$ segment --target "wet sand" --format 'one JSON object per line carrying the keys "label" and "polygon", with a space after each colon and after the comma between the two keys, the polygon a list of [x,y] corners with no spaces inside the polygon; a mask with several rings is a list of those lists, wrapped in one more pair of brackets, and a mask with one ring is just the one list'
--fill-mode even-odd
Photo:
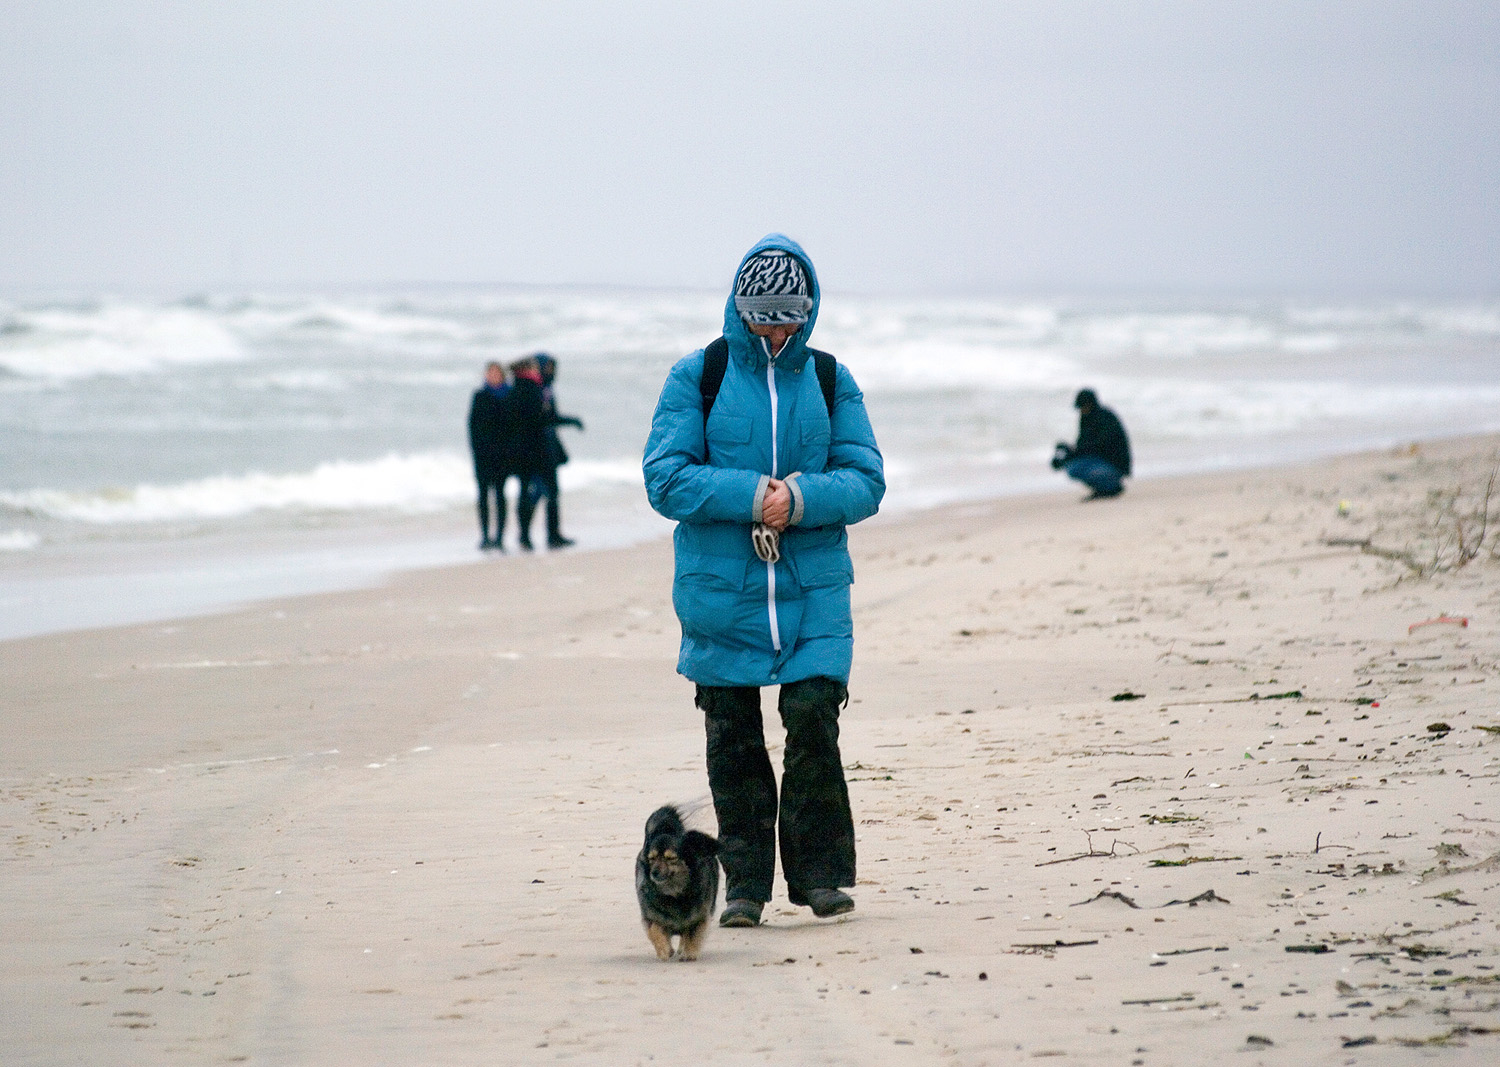
{"label": "wet sand", "polygon": [[711,932],[700,961],[659,963],[640,929],[630,875],[644,817],[661,802],[703,797],[702,734],[690,684],[676,675],[668,544],[407,573],[382,588],[296,598],[217,616],[0,643],[0,1044],[7,1064],[947,1063],[1191,1064],[1233,1051],[1244,1064],[1493,1063],[1500,1053],[1500,569],[1492,527],[1466,566],[1457,557],[1482,534],[1473,512],[1500,457],[1500,438],[1438,443],[1292,468],[1138,482],[1119,500],[1082,505],[1071,491],[876,520],[854,530],[857,653],[842,741],[859,836],[858,910],[829,922],[776,898],[761,929]]}

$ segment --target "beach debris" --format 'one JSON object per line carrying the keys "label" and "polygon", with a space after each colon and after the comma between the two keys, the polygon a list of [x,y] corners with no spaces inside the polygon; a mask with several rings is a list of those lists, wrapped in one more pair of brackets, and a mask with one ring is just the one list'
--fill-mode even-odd
{"label": "beach debris", "polygon": [[1357,988],[1342,979],[1337,979],[1335,983],[1336,992],[1343,996],[1348,996],[1357,995]]}
{"label": "beach debris", "polygon": [[1135,693],[1127,690],[1116,694],[1111,697],[1112,702],[1125,702],[1144,699],[1145,694]]}
{"label": "beach debris", "polygon": [[[1037,867],[1069,862],[1089,858],[1113,858],[1115,854],[1115,847],[1119,843],[1117,839],[1112,841],[1111,848],[1108,852],[1095,850],[1092,845],[1091,832],[1082,830],[1085,834],[1088,845],[1088,851],[1080,854],[1044,861],[1034,864]],[[1127,842],[1127,847],[1140,851]]]}
{"label": "beach debris", "polygon": [[1440,857],[1461,857],[1468,858],[1468,855],[1460,844],[1448,843],[1440,843],[1430,848]]}
{"label": "beach debris", "polygon": [[1321,954],[1333,951],[1327,944],[1321,943],[1314,943],[1312,944],[1289,945],[1284,946],[1284,950],[1289,953],[1298,953]]}
{"label": "beach debris", "polygon": [[981,971],[978,975],[978,981],[987,981],[988,977],[987,972]]}
{"label": "beach debris", "polygon": [[1473,902],[1461,899],[1459,890],[1453,889],[1426,899],[1442,900],[1460,906],[1478,906]]}
{"label": "beach debris", "polygon": [[[1083,901],[1073,903],[1070,907],[1081,906],[1107,900],[1116,900],[1133,909],[1142,910],[1142,905],[1138,904],[1135,899],[1121,892],[1112,890],[1101,890],[1095,896]],[[1219,895],[1214,890],[1210,889],[1188,900],[1175,899],[1161,905],[1153,906],[1159,908],[1181,905],[1195,906],[1205,903],[1231,903],[1226,899]],[[1207,949],[1186,950],[1189,951],[1206,951]],[[1172,955],[1181,953],[1163,953],[1162,955]]]}
{"label": "beach debris", "polygon": [[1367,1035],[1356,1038],[1342,1037],[1342,1048],[1353,1048],[1377,1044],[1377,1038],[1373,1035]]}
{"label": "beach debris", "polygon": [[1246,1044],[1251,1047],[1258,1048],[1268,1048],[1274,1046],[1274,1042],[1269,1038],[1259,1035],[1252,1034],[1247,1037]]}
{"label": "beach debris", "polygon": [[1243,860],[1241,856],[1214,857],[1210,856],[1189,856],[1179,860],[1156,859],[1151,861],[1149,865],[1153,867],[1182,867],[1198,863],[1236,861]]}
{"label": "beach debris", "polygon": [[1169,813],[1165,815],[1147,814],[1140,817],[1147,819],[1149,825],[1183,823],[1200,821],[1200,816]]}
{"label": "beach debris", "polygon": [[1321,832],[1318,832],[1315,837],[1315,843],[1314,854],[1316,854],[1323,848],[1339,848],[1353,851],[1353,846],[1332,843],[1327,846],[1321,845]]}
{"label": "beach debris", "polygon": [[1229,951],[1228,946],[1204,946],[1195,948],[1173,950],[1165,952],[1153,953],[1154,956],[1161,957],[1167,957],[1192,954],[1211,951],[1216,952],[1225,952]]}
{"label": "beach debris", "polygon": [[[1145,782],[1153,780],[1143,776],[1135,776],[1130,778],[1115,781],[1111,783],[1111,787],[1116,787],[1120,785],[1136,782]],[[1500,727],[1477,727],[1477,728],[1491,731],[1500,735]]]}
{"label": "beach debris", "polygon": [[1426,1038],[1408,1038],[1398,1037],[1390,1039],[1396,1044],[1406,1047],[1467,1047],[1464,1043],[1455,1039],[1470,1035],[1486,1035],[1500,1032],[1493,1028],[1460,1026],[1441,1034],[1437,1034]]}
{"label": "beach debris", "polygon": [[1408,628],[1409,635],[1421,628],[1434,625],[1454,625],[1464,628],[1468,628],[1470,618],[1461,616],[1457,617],[1449,616],[1445,614],[1411,624]]}
{"label": "beach debris", "polygon": [[1449,956],[1448,950],[1418,943],[1410,946],[1403,946],[1398,950],[1406,954],[1408,958],[1417,961],[1435,957]]}
{"label": "beach debris", "polygon": [[1437,735],[1445,735],[1452,730],[1450,725],[1445,722],[1439,721],[1428,724],[1426,728],[1429,733]]}
{"label": "beach debris", "polygon": [[1056,949],[1097,945],[1099,940],[1091,940],[1066,942],[1059,939],[1049,943],[1013,943],[1010,948],[1020,950],[1019,954],[1051,953]]}
{"label": "beach debris", "polygon": [[1195,1001],[1196,994],[1187,993],[1175,997],[1153,998],[1121,1001],[1122,1005],[1138,1005],[1147,1006],[1159,1004],[1186,1002]]}
{"label": "beach debris", "polygon": [[1140,909],[1139,905],[1129,896],[1120,892],[1111,890],[1102,890],[1094,896],[1084,901],[1073,903],[1070,907],[1081,906],[1106,899],[1114,899],[1133,909]]}
{"label": "beach debris", "polygon": [[1473,729],[1484,731],[1492,735],[1500,736],[1500,726],[1494,726],[1476,725]]}
{"label": "beach debris", "polygon": [[1227,904],[1232,903],[1227,899],[1217,894],[1212,888],[1198,895],[1186,900],[1173,900],[1159,906],[1163,908],[1178,905],[1185,905],[1192,907],[1207,903],[1222,903]]}
{"label": "beach debris", "polygon": [[909,947],[909,952],[912,954],[923,954],[924,950],[922,948],[914,946]]}
{"label": "beach debris", "polygon": [[1279,693],[1262,695],[1258,693],[1252,693],[1248,699],[1252,701],[1263,700],[1303,699],[1303,692],[1299,689]]}

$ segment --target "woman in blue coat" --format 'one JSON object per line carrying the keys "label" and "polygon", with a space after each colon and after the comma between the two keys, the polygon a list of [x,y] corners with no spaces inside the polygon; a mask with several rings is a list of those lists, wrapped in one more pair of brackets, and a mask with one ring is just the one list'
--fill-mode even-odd
{"label": "woman in blue coat", "polygon": [[[875,514],[885,490],[882,460],[858,388],[846,368],[838,364],[827,395],[807,342],[817,318],[820,294],[812,263],[797,243],[775,233],[764,238],[743,258],[725,311],[723,379],[712,397],[703,390],[706,350],[695,351],[673,366],[658,402],[645,452],[644,473],[648,496],[655,510],[676,521],[673,602],[683,631],[678,670],[697,684],[696,702],[706,715],[708,773],[718,819],[727,901],[721,925],[756,926],[772,891],[779,820],[780,855],[790,899],[824,917],[850,911],[855,902],[840,889],[856,884],[853,825],[837,742],[839,709],[846,701],[853,642],[849,587],[853,579],[845,527]],[[764,740],[759,687],[780,684],[779,710],[787,732],[780,798]]]}

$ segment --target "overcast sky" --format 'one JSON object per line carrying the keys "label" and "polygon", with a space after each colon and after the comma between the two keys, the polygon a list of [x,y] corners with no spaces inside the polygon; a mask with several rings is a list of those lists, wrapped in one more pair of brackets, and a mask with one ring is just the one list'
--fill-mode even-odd
{"label": "overcast sky", "polygon": [[172,292],[261,287],[461,283],[724,285],[746,246],[773,228],[803,240],[831,289],[892,293],[1162,290],[1387,295],[1500,295],[1500,3],[1294,0],[1143,2],[806,2],[535,0],[528,2],[0,0],[0,292],[109,289]]}

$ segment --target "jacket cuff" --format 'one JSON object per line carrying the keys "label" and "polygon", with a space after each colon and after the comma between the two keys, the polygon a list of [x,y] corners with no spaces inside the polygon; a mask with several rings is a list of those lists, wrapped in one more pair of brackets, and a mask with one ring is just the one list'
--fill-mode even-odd
{"label": "jacket cuff", "polygon": [[761,475],[758,480],[753,499],[752,508],[752,523],[761,523],[763,519],[763,507],[769,484],[770,479],[769,475]]}
{"label": "jacket cuff", "polygon": [[798,480],[801,472],[793,472],[785,480],[792,497],[791,513],[788,522],[789,526],[801,524],[804,512],[804,499]]}

